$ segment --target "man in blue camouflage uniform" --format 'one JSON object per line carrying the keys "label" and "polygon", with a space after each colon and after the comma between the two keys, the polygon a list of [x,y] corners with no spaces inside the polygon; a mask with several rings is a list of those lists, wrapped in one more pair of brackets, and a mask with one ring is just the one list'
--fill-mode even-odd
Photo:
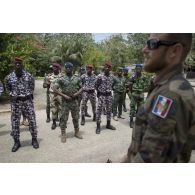
{"label": "man in blue camouflage uniform", "polygon": [[62,102],[61,121],[60,125],[61,129],[61,142],[64,143],[66,142],[66,133],[67,123],[69,115],[69,111],[71,111],[72,118],[75,131],[75,137],[82,139],[82,137],[79,132],[79,108],[78,97],[82,91],[82,86],[80,80],[77,76],[73,75],[73,64],[69,62],[65,62],[65,67],[66,75],[63,76],[57,79],[53,88],[54,92],[59,95],[62,96]]}
{"label": "man in blue camouflage uniform", "polygon": [[32,144],[35,149],[39,148],[39,145],[37,141],[37,130],[35,114],[34,109],[33,98],[33,94],[35,82],[33,77],[32,77],[30,73],[26,72],[23,68],[23,64],[21,58],[16,57],[15,60],[15,71],[14,71],[7,76],[6,75],[5,82],[5,86],[7,91],[10,96],[11,104],[11,117],[12,129],[11,136],[13,136],[14,140],[14,145],[12,149],[12,152],[16,152],[19,148],[21,146],[19,138],[20,136],[20,121],[21,113],[24,112],[29,122],[29,130],[32,136]]}
{"label": "man in blue camouflage uniform", "polygon": [[142,73],[142,65],[140,64],[136,64],[135,73],[130,79],[129,83],[130,85],[131,100],[130,105],[130,126],[132,129],[133,125],[133,116],[134,118],[140,105],[144,103],[144,92],[146,84],[146,79],[144,75]]}
{"label": "man in blue camouflage uniform", "polygon": [[124,68],[120,67],[117,72],[117,76],[114,76],[113,79],[113,90],[114,94],[113,103],[113,120],[118,121],[117,117],[123,119],[125,119],[122,116],[122,107],[124,99],[125,89],[125,80],[123,76],[122,77],[123,69]]}
{"label": "man in blue camouflage uniform", "polygon": [[1,95],[3,91],[4,91],[2,82],[0,80],[0,95]]}
{"label": "man in blue camouflage uniform", "polygon": [[103,106],[106,105],[107,119],[107,123],[106,127],[107,129],[116,130],[116,128],[111,125],[112,104],[112,93],[113,81],[113,77],[110,73],[112,66],[112,64],[107,62],[104,65],[104,73],[98,75],[96,83],[96,87],[98,99],[98,103],[96,115],[97,126],[96,130],[96,134],[100,134],[101,112],[102,114]]}
{"label": "man in blue camouflage uniform", "polygon": [[82,75],[81,77],[82,89],[83,89],[82,96],[81,114],[81,125],[84,125],[85,123],[85,116],[87,104],[87,101],[90,100],[92,106],[93,116],[93,121],[96,121],[96,96],[95,89],[96,75],[92,73],[93,66],[94,65],[90,64],[86,66],[87,72],[87,73]]}
{"label": "man in blue camouflage uniform", "polygon": [[48,72],[46,73],[44,79],[43,84],[43,88],[46,88],[47,89],[46,94],[46,113],[47,117],[46,122],[49,123],[51,119],[50,118],[50,91],[49,93],[50,87],[50,79],[49,79],[53,72],[52,64],[49,68]]}
{"label": "man in blue camouflage uniform", "polygon": [[[82,75],[86,74],[86,67],[82,66],[80,68],[79,77],[81,80]],[[79,95],[78,99],[79,103],[79,108],[81,108],[81,103],[83,96],[83,92]],[[86,103],[85,112],[85,117],[89,117],[90,119],[91,115],[88,114],[88,107]]]}
{"label": "man in blue camouflage uniform", "polygon": [[160,33],[156,34],[150,34],[149,40],[143,50],[144,56],[144,71],[151,73],[155,73],[156,77],[154,80],[154,86],[146,100],[146,102],[140,107],[136,116],[136,119],[132,135],[132,141],[126,157],[122,162],[149,163],[180,163],[189,162],[191,155],[193,146],[195,142],[195,94],[193,89],[189,82],[184,77],[182,73],[182,65],[186,57],[190,50],[192,43],[192,33]]}

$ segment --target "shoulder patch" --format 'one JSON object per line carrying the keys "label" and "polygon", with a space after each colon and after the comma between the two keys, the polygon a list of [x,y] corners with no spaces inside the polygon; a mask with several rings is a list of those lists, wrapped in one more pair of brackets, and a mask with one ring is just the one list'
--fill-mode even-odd
{"label": "shoulder patch", "polygon": [[162,118],[166,118],[167,115],[173,102],[173,100],[164,96],[160,95],[158,95],[158,97],[153,107],[152,112],[154,114]]}

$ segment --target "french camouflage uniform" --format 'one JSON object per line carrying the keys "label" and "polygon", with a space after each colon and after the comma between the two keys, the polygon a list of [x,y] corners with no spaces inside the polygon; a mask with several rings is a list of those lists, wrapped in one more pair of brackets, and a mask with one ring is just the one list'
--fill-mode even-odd
{"label": "french camouflage uniform", "polygon": [[122,114],[122,107],[124,99],[125,89],[125,80],[123,76],[119,77],[120,76],[116,76],[114,77],[113,78],[113,90],[114,94],[113,103],[113,116],[117,116],[117,112],[119,118]]}
{"label": "french camouflage uniform", "polygon": [[131,162],[161,162],[159,163],[168,162],[168,163],[175,162],[189,162],[192,150],[192,147],[195,141],[195,94],[189,82],[183,77],[180,66],[179,64],[178,66],[173,68],[155,79],[154,84],[154,88],[149,95],[144,105],[140,107],[137,114],[132,136],[132,142],[128,151],[128,160]]}
{"label": "french camouflage uniform", "polygon": [[83,95],[82,100],[81,111],[81,115],[84,116],[86,112],[87,102],[89,100],[90,100],[92,107],[93,115],[97,114],[96,113],[96,96],[95,89],[96,75],[92,73],[91,75],[85,74],[81,76],[82,90],[83,88],[82,93],[82,97]]}
{"label": "french camouflage uniform", "polygon": [[11,119],[12,129],[11,136],[13,136],[13,138],[18,140],[20,136],[20,121],[21,113],[24,112],[29,122],[29,130],[32,136],[32,138],[36,138],[37,136],[37,130],[36,119],[34,109],[33,98],[33,94],[35,82],[33,76],[32,78],[31,74],[23,70],[22,75],[19,79],[16,75],[15,72],[10,73],[5,79],[5,84],[6,90],[10,96],[11,102]]}
{"label": "french camouflage uniform", "polygon": [[[62,130],[66,129],[69,115],[69,111],[71,111],[71,113],[73,121],[74,128],[77,129],[79,128],[79,108],[78,97],[76,97],[71,100],[67,100],[63,98],[62,101],[61,121],[60,126]],[[58,78],[55,83],[55,88],[60,88],[62,93],[68,96],[72,97],[72,95],[80,90],[82,86],[80,81],[79,77],[74,75],[70,77],[66,75],[65,76]]]}
{"label": "french camouflage uniform", "polygon": [[112,106],[112,101],[113,99],[112,94],[113,80],[113,76],[111,74],[109,75],[108,76],[103,73],[104,74],[99,74],[97,77],[96,86],[98,98],[98,102],[96,115],[97,119],[96,117],[97,122],[101,123],[101,115],[104,105],[106,108],[107,120],[109,121],[111,120]]}

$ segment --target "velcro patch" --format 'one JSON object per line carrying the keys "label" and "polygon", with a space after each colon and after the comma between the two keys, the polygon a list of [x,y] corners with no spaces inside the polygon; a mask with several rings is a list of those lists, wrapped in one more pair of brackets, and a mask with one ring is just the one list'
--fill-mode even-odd
{"label": "velcro patch", "polygon": [[159,95],[156,101],[152,110],[152,113],[162,118],[166,118],[167,115],[173,102],[173,100],[171,100],[171,99],[161,95]]}

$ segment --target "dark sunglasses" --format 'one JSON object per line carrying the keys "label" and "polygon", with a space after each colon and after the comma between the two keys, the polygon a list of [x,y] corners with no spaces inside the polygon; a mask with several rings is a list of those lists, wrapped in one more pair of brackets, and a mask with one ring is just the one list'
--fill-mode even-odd
{"label": "dark sunglasses", "polygon": [[172,41],[168,41],[153,39],[151,39],[147,41],[147,47],[151,50],[157,49],[158,47],[162,45],[167,46],[171,46],[176,44],[179,42]]}

